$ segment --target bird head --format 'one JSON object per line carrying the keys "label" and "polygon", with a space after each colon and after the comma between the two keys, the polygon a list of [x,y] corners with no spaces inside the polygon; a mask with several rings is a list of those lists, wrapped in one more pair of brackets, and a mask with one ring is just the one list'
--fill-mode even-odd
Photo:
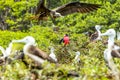
{"label": "bird head", "polygon": [[80,55],[80,52],[78,50],[76,53],[75,51],[76,55]]}
{"label": "bird head", "polygon": [[105,32],[106,33],[101,34],[101,36],[106,36],[115,38],[116,34],[116,33],[114,29],[110,29]]}
{"label": "bird head", "polygon": [[51,47],[51,52],[55,51],[54,50],[54,47]]}
{"label": "bird head", "polygon": [[18,40],[13,40],[12,43],[22,43],[29,44],[27,43],[34,44],[35,44],[35,39],[31,36],[27,36],[22,39]]}
{"label": "bird head", "polygon": [[53,18],[61,17],[63,16],[59,13],[55,11],[53,11],[52,10],[51,15]]}
{"label": "bird head", "polygon": [[101,28],[101,26],[100,25],[96,25],[95,28],[96,30],[100,30]]}

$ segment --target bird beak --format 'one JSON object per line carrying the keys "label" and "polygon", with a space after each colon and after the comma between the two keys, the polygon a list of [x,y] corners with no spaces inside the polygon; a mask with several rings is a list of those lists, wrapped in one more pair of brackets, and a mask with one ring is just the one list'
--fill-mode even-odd
{"label": "bird beak", "polygon": [[101,34],[99,35],[101,36],[107,36],[109,34],[106,32]]}
{"label": "bird beak", "polygon": [[12,43],[25,43],[27,42],[23,39],[19,40],[12,40]]}

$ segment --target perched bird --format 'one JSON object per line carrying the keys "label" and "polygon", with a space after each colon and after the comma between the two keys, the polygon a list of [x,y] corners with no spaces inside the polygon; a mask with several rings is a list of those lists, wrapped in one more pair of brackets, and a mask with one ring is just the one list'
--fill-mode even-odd
{"label": "perched bird", "polygon": [[114,38],[116,37],[116,33],[114,29],[110,29],[108,30],[104,33],[99,36],[108,36],[108,45],[106,50],[105,48],[104,54],[104,58],[107,63],[107,64],[109,68],[112,72],[115,77],[115,80],[120,80],[119,74],[120,76],[119,71],[117,67],[112,59],[114,57],[120,58],[120,47],[115,45],[114,44]]}
{"label": "perched bird", "polygon": [[61,39],[59,43],[61,44],[63,41],[65,47],[67,45],[71,42],[70,41],[68,34],[65,34],[63,38]]}
{"label": "perched bird", "polygon": [[[111,49],[111,53],[112,57],[115,57],[120,58],[120,47],[116,45],[115,45],[114,41],[115,42],[114,40],[116,36],[116,33],[114,29],[110,29],[105,32],[106,33],[101,34],[101,36],[106,36],[104,35],[108,36],[108,46],[109,52]],[[105,50],[105,52],[106,52],[106,51]]]}
{"label": "perched bird", "polygon": [[3,56],[0,58],[4,58],[9,56],[12,50],[12,41],[7,48],[6,47],[6,51],[1,45],[0,48],[1,52],[2,50]]}
{"label": "perched bird", "polygon": [[101,36],[100,38],[101,31],[100,33],[101,26],[99,25],[97,25],[95,26],[96,32],[91,35],[90,37],[90,41],[93,41],[102,40]]}
{"label": "perched bird", "polygon": [[4,56],[0,57],[0,64],[5,63],[6,63],[7,59],[9,64],[11,61],[11,60],[12,59],[8,58],[11,53],[12,49],[12,41],[6,49],[5,49],[1,46],[0,45],[0,49],[3,55]]}
{"label": "perched bird", "polygon": [[35,14],[35,16],[36,14],[35,19],[42,20],[47,20],[48,16],[52,17],[50,18],[55,18],[68,15],[69,14],[78,13],[76,12],[81,13],[87,13],[98,9],[99,7],[100,9],[100,5],[96,4],[84,3],[78,2],[74,2],[68,3],[59,7],[55,8],[57,9],[51,10],[50,9],[46,7],[45,2],[45,0],[40,0],[37,7]]}
{"label": "perched bird", "polygon": [[55,54],[54,53],[54,49],[55,48],[51,47],[51,52],[49,56],[50,57],[53,59],[55,59],[53,60],[57,62],[57,59]]}
{"label": "perched bird", "polygon": [[37,47],[36,48],[36,43],[34,38],[31,36],[27,36],[22,39],[20,40],[14,40],[11,42],[16,43],[25,43],[25,45],[23,49],[23,53],[26,55],[27,55],[31,58],[36,62],[40,64],[44,63],[45,60],[47,60],[51,62],[55,62],[54,63],[57,61],[53,61],[55,60],[50,57],[49,56],[48,54],[41,50]]}
{"label": "perched bird", "polygon": [[77,63],[80,62],[80,57],[79,59],[80,53],[78,50],[76,53],[75,51],[76,55],[74,60],[76,64]]}

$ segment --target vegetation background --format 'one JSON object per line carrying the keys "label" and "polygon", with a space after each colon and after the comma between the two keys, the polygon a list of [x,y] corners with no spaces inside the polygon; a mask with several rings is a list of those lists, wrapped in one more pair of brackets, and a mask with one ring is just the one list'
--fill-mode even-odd
{"label": "vegetation background", "polygon": [[[109,80],[111,79],[107,77],[110,73],[107,68],[105,64],[103,56],[103,52],[106,47],[100,41],[95,43],[90,43],[89,41],[89,37],[84,34],[84,33],[88,31],[93,32],[95,31],[94,26],[97,25],[101,25],[103,26],[101,31],[103,32],[110,28],[114,28],[116,31],[120,31],[120,0],[46,0],[46,4],[47,4],[49,8],[53,9],[69,2],[75,1],[79,1],[88,3],[99,4],[101,5],[101,8],[96,11],[89,13],[83,14],[77,13],[66,16],[61,18],[57,18],[56,21],[56,25],[54,26],[50,18],[48,21],[39,21],[33,20],[30,18],[33,14],[34,15],[37,4],[39,0],[0,0],[0,45],[6,48],[12,39],[20,39],[24,37],[29,35],[34,37],[35,38],[38,45],[37,46],[41,49],[49,54],[50,53],[49,46],[53,46],[55,49],[55,53],[61,66],[56,68],[54,64],[51,64],[46,62],[43,66],[44,66],[44,69],[40,70],[36,70],[39,74],[39,80],[92,80]],[[30,75],[30,68],[27,68],[20,60],[16,60],[11,63],[12,64],[4,65],[0,66],[0,78],[3,80],[24,80],[29,79]],[[67,48],[67,50],[64,49],[62,44],[59,44],[59,40],[67,33],[70,37],[70,44]],[[81,53],[80,58],[81,62],[78,64],[74,64],[75,51],[80,51]],[[74,70],[79,73],[80,77],[76,78],[77,77],[68,77],[67,74],[70,70]],[[120,68],[120,61],[117,59],[115,59],[116,64],[117,62],[117,67]],[[51,75],[50,74],[50,73],[55,73]],[[47,65],[49,64],[49,68]]]}

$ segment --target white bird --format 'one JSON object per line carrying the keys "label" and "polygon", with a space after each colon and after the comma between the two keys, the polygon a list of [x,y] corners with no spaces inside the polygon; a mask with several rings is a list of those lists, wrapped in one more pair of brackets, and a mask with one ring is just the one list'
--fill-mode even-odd
{"label": "white bird", "polygon": [[[120,55],[119,50],[120,50],[119,46],[114,45],[114,39],[116,35],[116,33],[114,29],[110,29],[108,30],[104,33],[100,35],[103,36],[108,36],[108,44],[107,49],[105,49],[104,53],[104,57],[107,63],[108,63],[108,67],[112,70],[113,75],[115,76],[115,80],[120,80],[119,73],[119,71],[114,63],[115,62],[111,59],[114,57],[120,57]],[[114,48],[114,46],[115,46],[115,47]]]}
{"label": "white bird", "polygon": [[34,38],[31,36],[26,36],[26,37],[20,40],[14,40],[11,42],[16,43],[25,43],[25,45],[23,49],[24,54],[28,55],[28,56],[34,60],[36,61],[34,62],[37,62],[41,64],[46,60],[50,61],[51,62],[56,62],[51,58],[50,58],[48,54],[41,50],[37,47],[36,48],[36,43]]}
{"label": "white bird", "polygon": [[80,52],[78,51],[74,53],[76,53],[75,60],[74,58],[75,63],[81,62],[80,61]]}
{"label": "white bird", "polygon": [[54,53],[54,49],[55,48],[51,47],[51,52],[49,56],[57,62],[57,59],[55,54]]}
{"label": "white bird", "polygon": [[0,49],[3,55],[1,58],[3,58],[3,59],[9,56],[12,50],[12,41],[7,48],[6,47],[6,51],[1,45],[0,48]]}
{"label": "white bird", "polygon": [[[100,35],[102,36],[106,36],[104,35],[108,36],[108,47],[107,50],[108,48],[110,52],[111,49],[111,56],[114,57],[120,58],[120,47],[114,44],[114,40],[116,36],[116,33],[114,29],[110,29],[108,30],[104,33]],[[106,52],[106,51],[105,50],[105,52]]]}
{"label": "white bird", "polygon": [[91,35],[90,37],[90,41],[102,40],[101,35],[100,37],[101,31],[100,33],[101,26],[99,25],[97,25],[95,26],[96,32]]}
{"label": "white bird", "polygon": [[97,36],[96,40],[102,40],[101,35],[100,37],[101,32],[101,30],[100,32],[101,26],[100,25],[96,25],[95,28],[96,29],[98,33],[98,38]]}

